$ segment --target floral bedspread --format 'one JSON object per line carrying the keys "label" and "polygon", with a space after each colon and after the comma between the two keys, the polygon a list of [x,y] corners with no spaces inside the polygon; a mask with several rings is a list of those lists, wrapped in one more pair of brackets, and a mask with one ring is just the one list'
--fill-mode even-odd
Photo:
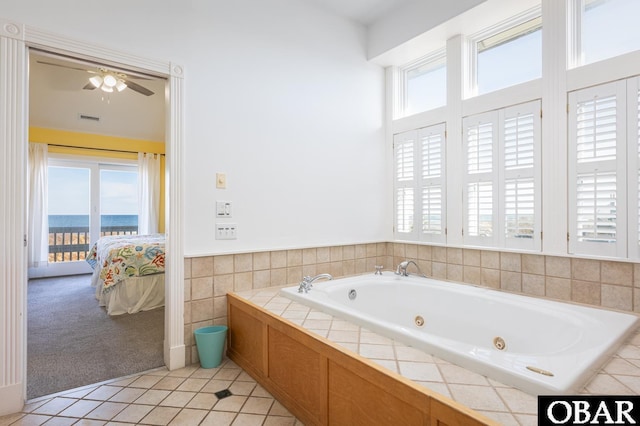
{"label": "floral bedspread", "polygon": [[154,234],[152,235],[129,235],[107,236],[100,238],[92,247],[86,259],[93,269],[99,268],[99,277],[105,292],[110,290],[114,285],[126,278],[162,273],[165,271],[165,234]]}

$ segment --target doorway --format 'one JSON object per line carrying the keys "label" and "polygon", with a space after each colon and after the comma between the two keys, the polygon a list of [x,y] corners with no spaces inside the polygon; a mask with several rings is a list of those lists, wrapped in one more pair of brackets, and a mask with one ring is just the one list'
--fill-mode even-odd
{"label": "doorway", "polygon": [[[90,142],[78,140],[95,137],[103,142],[101,157],[107,157],[107,162],[96,163],[100,173],[126,172],[126,160],[112,160],[124,152],[128,152],[127,147],[104,148],[104,139],[130,141],[134,139],[155,140],[165,141],[165,128],[172,128],[165,125],[166,109],[170,107],[165,96],[166,78],[145,76],[144,87],[132,82],[131,87],[136,87],[140,90],[130,91],[125,110],[121,115],[132,118],[131,110],[148,112],[143,118],[123,123],[118,121],[116,112],[120,102],[126,93],[119,93],[115,90],[108,92],[88,88],[86,81],[95,74],[91,67],[83,61],[69,56],[60,56],[37,50],[30,50],[30,86],[29,117],[30,139],[34,141],[34,135],[54,135],[54,151],[74,151],[70,154],[59,154],[68,159],[81,160],[95,160],[95,146]],[[76,257],[62,258],[59,264],[65,263],[72,268],[49,268],[45,275],[63,275],[76,273],[87,267],[83,254]],[[154,344],[147,345],[156,347],[153,356],[161,361],[160,365],[165,364],[172,351],[163,348],[163,338],[167,333],[164,324],[159,334],[155,333]],[[160,107],[141,106],[132,100],[137,96],[144,100],[155,96]],[[154,321],[162,323],[173,316],[170,307],[165,314],[161,311],[153,313]],[[136,130],[135,125],[148,129],[154,126],[162,136],[142,134]],[[149,124],[148,118],[154,116],[149,112],[155,108],[160,110],[159,121],[155,126]],[[50,67],[52,71],[34,80],[33,76],[42,68]],[[120,332],[125,322],[120,318],[113,321]],[[92,216],[96,218],[100,230],[100,218],[104,219],[103,210]],[[101,122],[109,124],[108,131],[99,131],[98,126]],[[115,375],[109,379],[124,375],[116,368],[111,368]],[[77,240],[70,245],[86,245],[87,241]],[[98,73],[106,66],[101,64],[94,64]],[[66,282],[78,281],[71,277],[67,277]],[[90,241],[95,241],[95,226],[89,226],[93,229],[94,237]],[[96,363],[95,359],[87,359],[86,363]],[[149,320],[150,315],[142,313],[146,318],[143,322]],[[171,262],[171,257],[168,252],[166,261]],[[27,318],[35,317],[33,310]],[[94,299],[96,310],[101,310]],[[89,240],[90,230],[84,239]],[[33,81],[37,81],[38,87],[34,87]],[[53,97],[46,91],[55,92]],[[96,179],[88,179],[89,182],[96,182]],[[127,374],[142,371],[127,371]],[[172,194],[167,187],[165,193]],[[184,355],[181,362],[184,366]],[[168,286],[171,279],[166,280]],[[80,102],[84,99],[90,102]],[[101,194],[106,191],[98,190]],[[52,370],[45,373],[52,374]]]}

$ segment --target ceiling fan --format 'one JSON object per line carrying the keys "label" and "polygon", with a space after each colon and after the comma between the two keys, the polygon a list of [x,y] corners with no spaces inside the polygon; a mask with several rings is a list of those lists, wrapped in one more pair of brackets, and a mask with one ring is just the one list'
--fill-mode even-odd
{"label": "ceiling fan", "polygon": [[152,96],[154,92],[143,86],[132,81],[133,78],[140,79],[144,79],[148,80],[148,78],[136,76],[132,76],[119,71],[113,71],[103,67],[97,67],[96,71],[89,69],[76,67],[68,65],[38,60],[37,63],[54,66],[83,71],[94,75],[89,78],[89,82],[82,88],[86,90],[94,90],[98,88],[105,92],[110,93],[115,91],[119,92],[127,88],[146,96]]}

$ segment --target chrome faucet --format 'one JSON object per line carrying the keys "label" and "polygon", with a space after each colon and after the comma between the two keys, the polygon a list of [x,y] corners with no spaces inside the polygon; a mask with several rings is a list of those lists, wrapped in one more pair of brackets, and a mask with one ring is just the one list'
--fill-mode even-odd
{"label": "chrome faucet", "polygon": [[304,276],[302,280],[299,285],[298,292],[301,293],[308,293],[312,287],[312,283],[319,279],[323,279],[332,280],[333,276],[327,273],[323,273],[325,274],[320,274],[313,277],[309,276]]}
{"label": "chrome faucet", "polygon": [[426,277],[422,272],[416,262],[412,260],[405,260],[398,265],[395,273],[396,275],[407,276],[410,274],[407,271],[407,267],[411,264],[415,265],[418,271],[421,276]]}

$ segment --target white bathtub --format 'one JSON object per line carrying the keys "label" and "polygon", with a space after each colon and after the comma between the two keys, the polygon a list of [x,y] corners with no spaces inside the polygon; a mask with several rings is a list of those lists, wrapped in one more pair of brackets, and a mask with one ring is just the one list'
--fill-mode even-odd
{"label": "white bathtub", "polygon": [[[639,318],[634,315],[506,293],[484,288],[412,276],[402,277],[386,271],[382,276],[371,274],[328,281],[316,281],[309,293],[298,293],[298,286],[281,289],[281,295],[350,321],[371,330],[532,394],[566,394],[577,393],[604,362],[639,324]],[[500,351],[494,342],[496,338],[501,338],[506,346]],[[418,316],[424,319],[424,325],[418,326],[415,321]],[[358,294],[352,301],[348,296],[352,289]]]}

